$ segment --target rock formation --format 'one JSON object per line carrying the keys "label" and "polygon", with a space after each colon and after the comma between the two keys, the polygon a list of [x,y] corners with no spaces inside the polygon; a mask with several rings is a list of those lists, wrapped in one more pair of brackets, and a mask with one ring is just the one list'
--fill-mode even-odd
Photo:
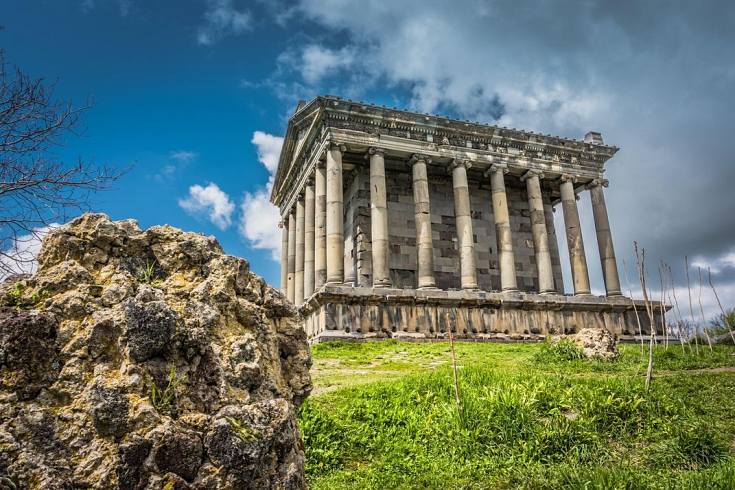
{"label": "rock formation", "polygon": [[112,221],[102,214],[87,214],[53,231],[44,239],[36,275],[9,279],[0,288],[0,487],[51,489],[84,488],[162,489],[303,488],[304,454],[294,412],[311,390],[309,349],[295,310],[282,294],[250,271],[247,261],[224,254],[216,239],[160,225],[142,232],[134,221]]}
{"label": "rock formation", "polygon": [[572,337],[574,341],[582,350],[586,358],[594,358],[606,360],[611,360],[617,358],[618,352],[615,338],[607,330],[599,328],[583,328]]}

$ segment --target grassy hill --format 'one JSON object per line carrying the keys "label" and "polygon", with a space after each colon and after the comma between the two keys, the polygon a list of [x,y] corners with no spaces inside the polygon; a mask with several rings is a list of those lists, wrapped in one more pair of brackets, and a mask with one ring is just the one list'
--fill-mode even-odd
{"label": "grassy hill", "polygon": [[619,360],[608,362],[574,359],[575,351],[539,344],[458,343],[457,350],[462,409],[455,404],[449,344],[386,341],[370,343],[326,343],[313,347],[315,392],[301,409],[300,422],[306,447],[308,478],[313,489],[466,488],[735,488],[735,349],[721,345],[712,353],[700,347],[700,354],[683,354],[680,346],[658,347],[655,353],[655,378],[651,392],[644,392],[645,365],[638,345],[624,345]]}

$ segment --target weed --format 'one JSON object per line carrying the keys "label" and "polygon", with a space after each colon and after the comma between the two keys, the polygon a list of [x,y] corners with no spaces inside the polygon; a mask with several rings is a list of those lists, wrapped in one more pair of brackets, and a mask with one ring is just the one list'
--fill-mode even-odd
{"label": "weed", "polygon": [[150,285],[156,287],[160,284],[162,280],[158,271],[158,264],[154,261],[147,261],[145,266],[142,267],[138,272],[138,281],[141,283]]}
{"label": "weed", "polygon": [[561,361],[571,361],[583,359],[585,358],[583,351],[572,339],[564,338],[558,338],[560,339],[548,340],[543,343],[541,348],[534,356],[534,360],[540,363],[556,362]]}
{"label": "weed", "polygon": [[252,443],[258,440],[258,436],[256,431],[239,420],[231,417],[226,417],[227,421],[237,437],[243,442],[247,444]]}
{"label": "weed", "polygon": [[22,309],[30,309],[36,306],[48,297],[48,291],[43,288],[33,292],[30,296],[26,296],[27,286],[21,282],[16,282],[7,294],[8,302],[10,306]]}
{"label": "weed", "polygon": [[176,400],[177,394],[177,390],[182,381],[177,376],[175,366],[171,365],[168,373],[166,386],[162,391],[157,387],[155,382],[151,382],[150,387],[150,400],[155,409],[160,413],[169,415],[175,418],[177,414]]}

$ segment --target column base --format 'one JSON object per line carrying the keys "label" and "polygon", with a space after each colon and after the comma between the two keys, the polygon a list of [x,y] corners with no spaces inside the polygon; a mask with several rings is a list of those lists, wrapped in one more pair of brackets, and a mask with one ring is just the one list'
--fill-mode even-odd
{"label": "column base", "polygon": [[558,291],[552,290],[548,290],[550,291],[543,291],[538,294],[545,296],[551,295],[555,295],[560,294],[556,292]]}
{"label": "column base", "polygon": [[382,283],[373,283],[373,287],[376,288],[392,288],[392,283],[390,282],[384,282]]}

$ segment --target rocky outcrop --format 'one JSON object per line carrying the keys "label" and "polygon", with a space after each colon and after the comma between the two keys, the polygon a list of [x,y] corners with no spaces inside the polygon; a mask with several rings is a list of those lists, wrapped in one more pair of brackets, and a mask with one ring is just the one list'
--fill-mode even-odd
{"label": "rocky outcrop", "polygon": [[607,330],[600,328],[583,328],[572,337],[574,341],[582,350],[585,357],[590,358],[594,358],[606,360],[611,360],[617,358],[618,352],[615,338]]}
{"label": "rocky outcrop", "polygon": [[51,489],[86,488],[158,489],[305,488],[303,470],[304,454],[294,412],[311,390],[309,350],[295,310],[283,295],[250,271],[247,261],[224,254],[216,239],[161,226],[142,231],[133,220],[114,222],[102,214],[87,214],[53,231],[43,242],[37,274],[0,284],[0,487]]}

